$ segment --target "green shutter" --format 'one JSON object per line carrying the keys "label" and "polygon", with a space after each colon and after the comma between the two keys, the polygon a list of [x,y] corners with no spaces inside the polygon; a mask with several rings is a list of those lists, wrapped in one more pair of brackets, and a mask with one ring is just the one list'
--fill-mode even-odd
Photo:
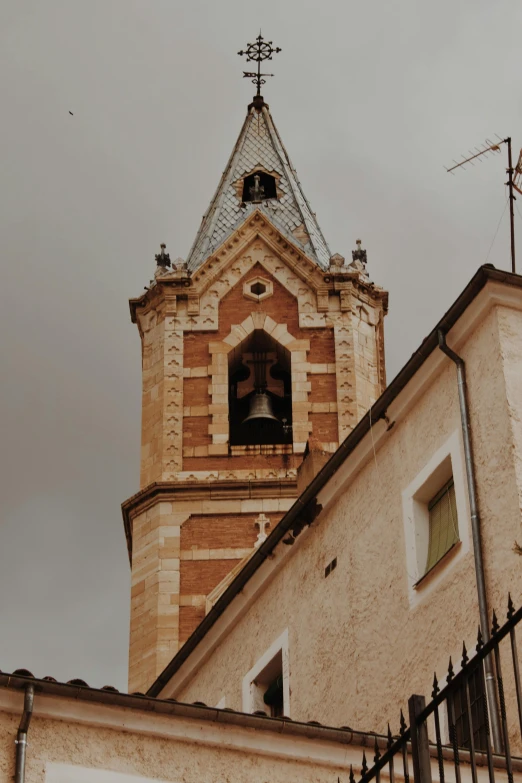
{"label": "green shutter", "polygon": [[444,556],[459,539],[457,512],[453,479],[451,479],[432,500],[428,506],[429,514],[429,542],[428,553],[425,574]]}

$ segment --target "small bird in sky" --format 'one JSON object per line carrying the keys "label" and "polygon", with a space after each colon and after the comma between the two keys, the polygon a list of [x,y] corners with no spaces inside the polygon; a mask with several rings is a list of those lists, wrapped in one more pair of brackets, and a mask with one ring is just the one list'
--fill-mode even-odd
{"label": "small bird in sky", "polygon": [[73,115],[74,117],[73,112],[69,111],[69,113],[72,117]]}

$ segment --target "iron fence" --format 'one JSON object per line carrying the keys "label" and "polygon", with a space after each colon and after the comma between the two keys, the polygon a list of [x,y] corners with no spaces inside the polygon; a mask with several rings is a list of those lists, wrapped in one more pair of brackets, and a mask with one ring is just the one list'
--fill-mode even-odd
{"label": "iron fence", "polygon": [[[516,611],[510,595],[508,601],[507,622],[500,628],[495,612],[492,619],[491,636],[485,644],[479,628],[474,656],[470,658],[464,643],[459,670],[456,674],[450,657],[446,682],[442,688],[435,674],[430,704],[426,704],[424,696],[412,695],[408,702],[409,728],[401,709],[399,733],[394,736],[388,724],[386,747],[375,738],[373,762],[370,767],[364,750],[358,783],[380,782],[382,773],[394,783],[396,776],[408,783],[432,783],[432,758],[435,762],[436,778],[440,783],[449,783],[450,779],[462,783],[464,764],[466,769],[465,778],[478,783],[479,768],[486,768],[490,783],[494,783],[496,774],[513,783],[514,768],[522,773],[522,760],[512,752],[511,745],[518,751],[522,746],[522,698],[515,626],[522,620],[522,606]],[[493,659],[497,704],[488,704],[484,663],[489,655]],[[499,725],[499,735],[493,743],[491,727],[492,709]],[[356,783],[357,777],[352,766],[350,772],[350,783]],[[506,645],[510,652],[505,660]]]}

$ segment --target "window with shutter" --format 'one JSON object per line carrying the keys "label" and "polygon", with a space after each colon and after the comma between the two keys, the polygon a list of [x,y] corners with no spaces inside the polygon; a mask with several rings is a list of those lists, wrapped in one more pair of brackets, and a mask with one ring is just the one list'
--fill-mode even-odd
{"label": "window with shutter", "polygon": [[439,561],[459,540],[458,522],[454,483],[452,478],[435,496],[428,505],[429,517],[429,537],[428,552],[425,573],[429,572]]}

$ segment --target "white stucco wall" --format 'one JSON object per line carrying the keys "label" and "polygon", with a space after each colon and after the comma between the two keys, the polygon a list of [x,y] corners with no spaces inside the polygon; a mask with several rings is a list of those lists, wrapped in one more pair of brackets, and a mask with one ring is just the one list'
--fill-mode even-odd
{"label": "white stucco wall", "polygon": [[[307,726],[310,736],[299,736],[286,724],[275,723],[262,729],[247,728],[241,725],[222,724],[221,720],[207,720],[104,705],[77,698],[73,688],[68,698],[36,695],[35,710],[29,726],[25,775],[26,783],[150,783],[245,783],[331,783],[336,780],[348,781],[351,765],[358,778],[362,761],[363,741],[370,764],[373,751],[373,737],[354,737],[351,732],[340,732],[342,739],[326,738],[324,730]],[[15,741],[23,703],[23,692],[0,688],[0,783],[9,783],[13,779],[15,767]],[[470,769],[461,761],[462,783],[471,781]],[[431,760],[433,781],[438,779],[438,761],[433,753]],[[452,777],[452,761],[448,758],[445,762],[446,780]],[[487,769],[478,769],[479,781],[487,781]],[[496,779],[501,783],[506,779],[505,772],[496,770]],[[401,763],[396,763],[396,778],[401,779]],[[408,764],[412,770],[411,755]]]}
{"label": "white stucco wall", "polygon": [[[301,720],[317,720],[330,725],[348,725],[358,730],[385,731],[388,719],[394,726],[412,691],[429,696],[434,669],[443,677],[450,654],[459,659],[463,637],[472,646],[476,636],[478,613],[472,548],[459,552],[434,573],[437,589],[430,589],[430,579],[419,592],[413,607],[409,598],[402,493],[449,438],[457,437],[462,460],[462,451],[455,365],[441,355],[429,360],[440,364],[430,385],[414,400],[356,475],[352,477],[295,548],[295,552],[197,672],[193,680],[174,695],[181,700],[215,704],[225,695],[227,707],[242,709],[241,685],[245,674],[287,627],[289,642],[290,717]],[[522,434],[521,407],[522,315],[505,307],[491,307],[462,343],[454,345],[466,361],[474,450],[482,520],[487,586],[491,607],[497,607],[503,619],[508,590],[518,605],[522,597],[522,561],[511,550],[515,538],[522,544],[520,518]],[[337,556],[338,566],[326,580],[323,569],[332,558]],[[470,527],[468,512],[458,525]],[[466,487],[459,488],[467,506]],[[464,476],[462,463],[457,473]]]}
{"label": "white stucco wall", "polygon": [[[360,746],[304,737],[282,736],[278,724],[273,731],[252,729],[205,720],[190,719],[77,701],[73,694],[69,700],[36,695],[34,714],[29,726],[25,783],[145,783],[152,780],[173,783],[242,783],[246,781],[284,783],[330,783],[340,777],[347,779],[350,763],[359,766],[363,755]],[[15,742],[23,704],[23,693],[0,689],[0,783],[9,783],[14,778]]]}

